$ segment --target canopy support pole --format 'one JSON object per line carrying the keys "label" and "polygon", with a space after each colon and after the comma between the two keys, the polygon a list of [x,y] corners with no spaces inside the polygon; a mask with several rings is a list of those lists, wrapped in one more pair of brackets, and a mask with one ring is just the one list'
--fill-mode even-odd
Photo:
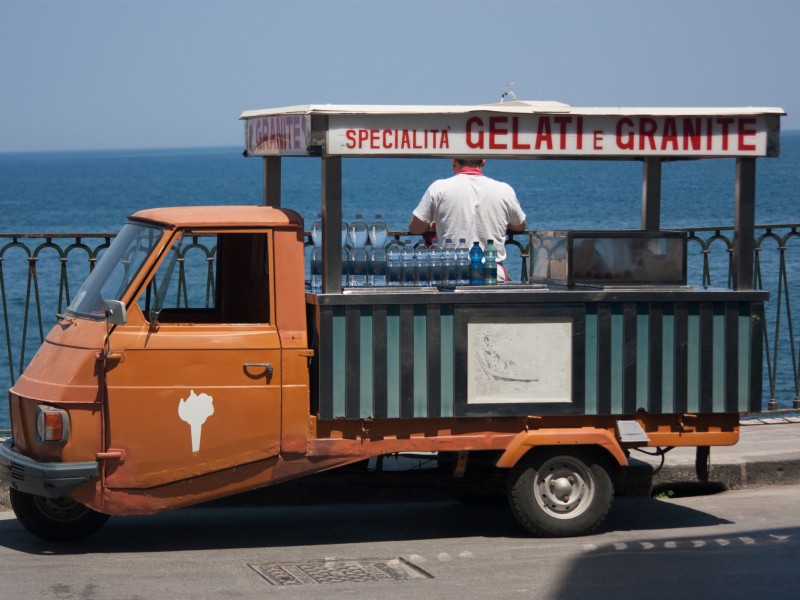
{"label": "canopy support pole", "polygon": [[263,195],[264,205],[273,207],[280,208],[281,204],[281,156],[269,156],[264,158],[263,183]]}
{"label": "canopy support pole", "polygon": [[734,241],[733,240],[734,259],[733,287],[737,290],[753,290],[754,257],[755,197],[756,163],[755,158],[745,158],[739,157],[736,161]]}
{"label": "canopy support pole", "polygon": [[660,227],[661,182],[662,163],[660,158],[644,158],[643,164],[642,205],[642,222],[641,229],[645,231],[658,231]]}
{"label": "canopy support pole", "polygon": [[322,206],[321,215],[323,237],[322,264],[322,293],[339,294],[342,290],[341,280],[342,266],[341,226],[342,218],[342,164],[341,157],[322,156],[322,180],[321,184],[322,198]]}

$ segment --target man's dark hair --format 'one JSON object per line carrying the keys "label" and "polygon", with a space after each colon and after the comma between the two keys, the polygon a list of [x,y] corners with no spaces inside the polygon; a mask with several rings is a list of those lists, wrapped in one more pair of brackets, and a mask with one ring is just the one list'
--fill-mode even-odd
{"label": "man's dark hair", "polygon": [[479,168],[482,166],[484,159],[478,158],[457,158],[456,161],[457,162],[465,167]]}

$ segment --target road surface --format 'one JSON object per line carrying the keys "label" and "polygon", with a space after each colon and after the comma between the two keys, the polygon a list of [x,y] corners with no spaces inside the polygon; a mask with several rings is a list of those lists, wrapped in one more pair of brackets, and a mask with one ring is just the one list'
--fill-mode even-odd
{"label": "road surface", "polygon": [[83,543],[61,545],[39,541],[21,528],[10,511],[0,511],[0,598],[76,600],[134,599],[319,598],[424,599],[571,598],[711,598],[800,597],[800,577],[796,569],[800,555],[800,486],[791,485],[670,499],[618,498],[601,530],[592,536],[568,539],[538,539],[525,536],[505,506],[471,507],[448,501],[272,507],[196,508],[148,517],[112,518],[103,530]]}

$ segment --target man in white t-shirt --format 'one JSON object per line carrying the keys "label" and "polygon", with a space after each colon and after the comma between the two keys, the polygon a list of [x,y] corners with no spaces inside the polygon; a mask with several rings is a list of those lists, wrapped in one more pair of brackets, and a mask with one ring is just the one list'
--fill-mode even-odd
{"label": "man in white t-shirt", "polygon": [[478,241],[483,249],[489,239],[493,240],[498,256],[498,281],[509,281],[508,273],[501,263],[506,259],[505,236],[507,231],[524,231],[526,224],[526,217],[512,187],[505,183],[487,177],[481,173],[486,161],[482,159],[452,159],[454,177],[434,181],[427,190],[413,213],[408,229],[411,234],[423,234],[434,229],[441,245],[448,238],[456,244],[461,237],[471,246],[474,241]]}

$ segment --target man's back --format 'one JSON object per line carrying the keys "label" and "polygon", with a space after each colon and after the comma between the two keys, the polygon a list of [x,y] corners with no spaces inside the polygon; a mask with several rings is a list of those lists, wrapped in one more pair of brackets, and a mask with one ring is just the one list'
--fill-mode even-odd
{"label": "man's back", "polygon": [[456,241],[463,237],[470,243],[478,240],[484,248],[488,239],[493,239],[497,248],[499,261],[504,261],[506,254],[504,244],[505,233],[509,227],[516,228],[525,224],[525,217],[513,189],[507,184],[482,175],[478,170],[465,170],[451,177],[433,182],[426,192],[414,213],[416,217],[423,221],[435,223],[437,236],[441,242],[446,239]]}

